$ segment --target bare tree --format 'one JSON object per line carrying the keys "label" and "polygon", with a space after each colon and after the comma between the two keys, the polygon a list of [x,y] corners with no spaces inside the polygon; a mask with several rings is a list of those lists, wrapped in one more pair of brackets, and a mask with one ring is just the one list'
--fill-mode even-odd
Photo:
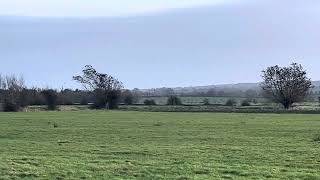
{"label": "bare tree", "polygon": [[17,111],[24,107],[28,106],[28,101],[27,92],[24,79],[22,76],[19,77],[15,75],[11,75],[9,76],[0,76],[0,87],[2,94],[1,101],[3,104],[3,109],[6,111]]}
{"label": "bare tree", "polygon": [[2,76],[2,74],[0,74],[0,89],[2,90],[6,89],[5,77]]}
{"label": "bare tree", "polygon": [[291,66],[287,67],[272,66],[263,71],[262,77],[264,81],[261,86],[268,98],[272,99],[275,102],[279,103],[283,105],[285,109],[289,109],[293,103],[301,101],[307,96],[309,91],[312,87],[311,79],[307,77],[307,72],[303,69],[302,65],[296,63],[292,63]]}
{"label": "bare tree", "polygon": [[108,108],[112,109],[117,107],[118,101],[118,99],[120,95],[120,91],[123,87],[123,84],[117,79],[110,75],[97,72],[92,66],[88,65],[86,65],[82,72],[83,72],[83,75],[79,76],[74,76],[73,79],[78,82],[82,84],[86,90],[92,91],[94,92],[95,100],[94,104],[96,108]]}

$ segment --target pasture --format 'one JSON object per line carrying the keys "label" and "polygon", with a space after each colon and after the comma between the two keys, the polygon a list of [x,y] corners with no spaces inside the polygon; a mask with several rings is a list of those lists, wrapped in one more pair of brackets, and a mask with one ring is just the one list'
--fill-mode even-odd
{"label": "pasture", "polygon": [[[203,105],[204,101],[204,99],[208,99],[209,103],[212,104],[224,104],[230,99],[235,99],[237,103],[240,103],[242,101],[247,99],[248,98],[236,97],[187,97],[181,96],[183,97],[178,97],[180,98],[182,103],[186,105]],[[138,99],[137,104],[143,104],[145,99],[153,99],[159,105],[166,105],[168,97],[142,97]],[[259,103],[264,103],[268,102],[266,99],[262,98],[255,98],[255,100]]]}
{"label": "pasture", "polygon": [[85,110],[72,112],[40,112],[18,113],[0,113],[0,179],[128,179],[269,179],[320,179],[320,115],[277,114],[195,113],[101,111],[92,111]]}

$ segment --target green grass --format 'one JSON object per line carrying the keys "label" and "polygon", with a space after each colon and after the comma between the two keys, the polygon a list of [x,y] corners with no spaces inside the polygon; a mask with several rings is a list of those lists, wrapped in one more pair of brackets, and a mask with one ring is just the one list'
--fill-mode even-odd
{"label": "green grass", "polygon": [[0,113],[0,179],[97,179],[269,179],[320,179],[320,115],[274,114],[235,114],[213,113],[171,113],[129,112],[79,111],[75,112],[45,112],[23,113]]}

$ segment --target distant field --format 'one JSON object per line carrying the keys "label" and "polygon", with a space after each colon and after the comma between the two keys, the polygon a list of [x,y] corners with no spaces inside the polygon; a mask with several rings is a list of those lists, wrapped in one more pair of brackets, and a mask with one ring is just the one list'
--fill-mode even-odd
{"label": "distant field", "polygon": [[[224,104],[230,99],[235,99],[240,105],[241,101],[242,101],[246,99],[247,98],[239,98],[241,97],[236,98],[228,97],[180,97],[183,104],[190,105],[202,105],[204,101],[204,99],[208,99],[211,104]],[[142,97],[144,98],[140,98],[138,101],[139,104],[143,104],[144,100],[148,99],[152,99],[156,101],[157,104],[161,105],[165,105],[167,102],[167,97]],[[261,103],[267,101],[263,98],[256,98],[257,101]]]}
{"label": "distant field", "polygon": [[[258,104],[247,106],[242,106],[238,105],[236,106],[214,105],[182,105],[176,106],[158,105],[154,106],[138,105],[121,105],[119,110],[131,111],[154,112],[221,112],[230,113],[234,112],[241,113],[287,113],[310,114],[320,114],[320,108],[318,103],[303,103],[295,104],[291,109],[287,110],[283,109],[280,105],[270,103],[268,104]],[[66,108],[61,108],[64,109]]]}
{"label": "distant field", "polygon": [[[253,104],[249,106],[242,106],[239,104],[235,106],[228,106],[216,104],[214,105],[188,105],[188,104],[177,106],[160,105],[152,106],[147,106],[142,104],[138,105],[120,105],[118,110],[129,111],[154,112],[222,112],[229,113],[233,112],[246,113],[290,113],[313,114],[320,114],[320,108],[319,103],[310,102],[301,103],[295,104],[293,108],[289,110],[285,110],[278,105],[273,103],[263,103]],[[90,105],[62,105],[58,107],[59,111],[79,111],[90,110]],[[46,106],[29,106],[23,111],[29,112],[33,112],[46,111]]]}
{"label": "distant field", "polygon": [[0,179],[71,179],[212,179],[265,179],[269,178],[294,179],[320,179],[320,115],[272,114],[241,114],[209,113],[166,113],[107,111],[79,111],[75,112],[47,112],[25,113],[0,113]]}

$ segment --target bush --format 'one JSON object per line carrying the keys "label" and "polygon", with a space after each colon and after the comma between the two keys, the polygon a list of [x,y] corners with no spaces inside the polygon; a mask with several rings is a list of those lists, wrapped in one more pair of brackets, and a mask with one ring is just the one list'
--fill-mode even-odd
{"label": "bush", "polygon": [[81,100],[80,105],[88,105],[88,101],[86,97],[83,97]]}
{"label": "bush", "polygon": [[22,91],[11,89],[4,91],[3,94],[4,98],[3,99],[3,103],[2,107],[3,111],[8,112],[17,112],[19,111],[27,105],[24,104],[26,103],[21,101],[25,100],[22,98]]}
{"label": "bush", "polygon": [[136,103],[136,98],[133,93],[129,90],[124,90],[123,92],[122,90],[121,97],[121,101],[126,105],[130,105],[134,104],[135,101]]}
{"label": "bush", "polygon": [[146,99],[144,102],[145,105],[157,105],[155,101],[156,100],[150,99]]}
{"label": "bush", "polygon": [[65,105],[74,105],[74,103],[70,100],[66,100],[66,101],[58,103],[56,104]]}
{"label": "bush", "polygon": [[49,90],[44,90],[43,89],[42,94],[44,97],[47,107],[48,110],[55,110],[57,109],[58,99],[58,95],[56,91],[51,89],[47,89]]}
{"label": "bush", "polygon": [[113,90],[109,92],[107,98],[107,105],[108,109],[116,109],[118,108],[121,92],[118,90]]}
{"label": "bush", "polygon": [[235,106],[237,104],[236,100],[232,99],[229,99],[226,103],[225,105],[228,106]]}
{"label": "bush", "polygon": [[28,105],[28,100],[27,95],[25,90],[21,90],[21,91],[9,89],[9,90],[4,91],[0,92],[2,97],[1,97],[0,101],[1,107],[0,106],[0,111],[11,112],[16,112],[20,111]]}
{"label": "bush", "polygon": [[94,109],[102,109],[107,108],[107,92],[103,91],[105,90],[99,89],[97,89],[93,91],[93,103],[91,107]]}
{"label": "bush", "polygon": [[252,103],[254,104],[258,104],[258,100],[256,99],[252,99]]}
{"label": "bush", "polygon": [[203,101],[204,105],[210,105],[210,102],[208,98],[205,98]]}
{"label": "bush", "polygon": [[243,100],[241,104],[241,106],[250,106],[251,105],[249,101],[250,100]]}
{"label": "bush", "polygon": [[19,77],[15,75],[8,76],[2,77],[0,74],[0,99],[2,106],[1,110],[8,112],[15,112],[19,111],[25,107],[28,106],[29,102],[28,92],[24,83],[24,81],[23,77]]}
{"label": "bush", "polygon": [[179,97],[175,96],[170,96],[167,101],[167,105],[182,105],[181,99]]}
{"label": "bush", "polygon": [[124,104],[127,105],[132,105],[133,103],[133,99],[135,98],[131,95],[126,95],[124,98]]}
{"label": "bush", "polygon": [[2,108],[4,112],[18,112],[20,109],[20,105],[10,101],[6,100],[5,100],[2,106],[3,106]]}
{"label": "bush", "polygon": [[119,90],[113,90],[108,92],[108,91],[102,89],[98,89],[93,92],[94,94],[94,103],[92,106],[92,108],[97,109],[106,109],[104,108],[111,109],[117,109],[118,107],[120,97],[121,93]]}

